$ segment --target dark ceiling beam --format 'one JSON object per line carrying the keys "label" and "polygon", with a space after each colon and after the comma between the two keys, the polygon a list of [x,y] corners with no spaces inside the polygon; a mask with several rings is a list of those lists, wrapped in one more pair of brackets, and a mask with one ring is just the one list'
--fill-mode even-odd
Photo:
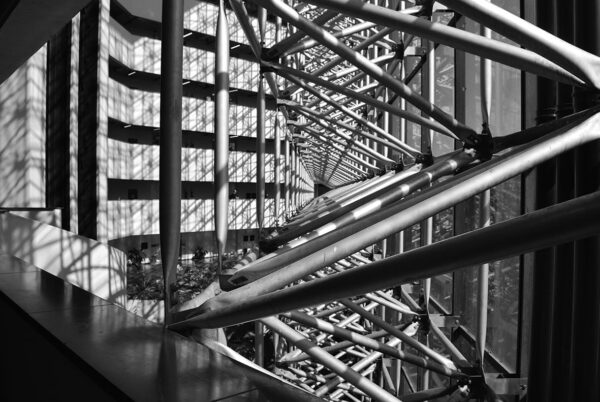
{"label": "dark ceiling beam", "polygon": [[4,81],[55,34],[63,27],[84,7],[88,4],[90,0],[63,0],[59,1],[47,0],[21,0],[17,2],[2,0],[0,8],[0,83]]}

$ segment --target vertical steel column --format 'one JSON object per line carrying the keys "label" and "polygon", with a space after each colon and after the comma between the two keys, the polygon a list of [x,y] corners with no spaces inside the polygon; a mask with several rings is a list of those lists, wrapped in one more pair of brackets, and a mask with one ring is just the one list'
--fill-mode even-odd
{"label": "vertical steel column", "polygon": [[[260,74],[258,86],[257,103],[257,200],[257,212],[258,234],[257,238],[260,239],[262,230],[264,226],[265,204],[265,146],[266,142],[265,135],[265,128],[266,108],[265,99],[264,76]],[[255,321],[255,363],[260,366],[264,366],[264,325],[259,321]],[[265,42],[266,20],[267,14],[264,8],[258,6],[258,14],[259,32],[261,47],[261,57]]]}
{"label": "vertical steel column", "polygon": [[264,324],[259,321],[255,321],[255,337],[254,341],[255,351],[255,357],[254,362],[263,368],[265,363],[264,358],[264,351],[265,353],[264,346]]}
{"label": "vertical steel column", "polygon": [[256,147],[257,169],[257,196],[256,200],[257,212],[257,220],[259,231],[259,238],[264,222],[265,189],[265,99],[264,78],[261,73],[258,86],[257,105],[257,142]]}
{"label": "vertical steel column", "polygon": [[[478,296],[477,300],[478,304],[477,329],[476,340],[477,351],[479,360],[482,368],[484,365],[484,360],[486,344],[487,333],[489,286],[489,263],[479,265],[478,274]],[[480,211],[480,227],[485,227],[489,226],[491,222],[490,217],[490,199],[491,193],[489,189],[480,194],[480,201],[479,205]]]}
{"label": "vertical steel column", "polygon": [[[395,375],[394,380],[397,395],[400,395],[402,386],[402,373],[403,365],[401,360],[397,359],[395,363]],[[398,120],[398,136],[401,142],[406,142],[406,121],[403,117]],[[397,239],[396,243],[397,247],[397,254],[401,254],[404,252],[405,232],[401,231],[397,233]],[[403,58],[399,60],[399,79],[404,83],[405,75],[405,60]],[[400,110],[406,110],[406,103],[405,99],[401,97],[397,97],[394,103],[397,103]],[[396,42],[402,42],[402,32],[396,32],[394,38]],[[403,9],[407,7],[405,1],[398,1],[398,9]],[[399,162],[402,162],[403,155],[398,154]],[[401,318],[401,314],[397,314],[397,319],[399,322]],[[402,348],[402,344],[397,347]]]}
{"label": "vertical steel column", "polygon": [[175,281],[177,263],[180,245],[181,204],[181,158],[182,136],[181,130],[182,124],[182,87],[183,37],[183,0],[163,0],[162,17],[161,83],[160,110],[160,163],[159,210],[161,257],[164,282],[165,324],[170,324],[170,310],[175,303],[172,286]]}
{"label": "vertical steel column", "polygon": [[[282,223],[279,218],[281,213],[280,203],[281,195],[280,183],[281,169],[280,159],[281,155],[281,139],[279,123],[280,123],[280,118],[279,111],[276,110],[274,129],[274,188],[274,213],[276,226]],[[279,43],[280,39],[281,23],[281,17],[276,17],[275,34],[275,43]],[[278,80],[281,78],[277,77],[275,78]]]}
{"label": "vertical steel column", "polygon": [[[548,248],[534,253],[533,270],[533,284],[530,359],[528,397],[533,401],[551,401],[553,392],[552,373],[556,368],[551,363],[553,348],[552,329],[554,322],[555,297],[554,297],[556,261],[553,248]],[[536,209],[547,207],[556,203],[556,160],[553,159],[535,168],[535,185],[534,204]],[[538,76],[537,83],[537,115],[536,122],[540,124],[556,119],[557,87],[555,82]],[[556,33],[556,11],[554,2],[543,3],[537,0],[535,13],[536,25],[551,33]]]}
{"label": "vertical steel column", "polygon": [[290,205],[291,209],[295,212],[297,208],[295,199],[296,193],[296,182],[295,178],[296,170],[295,146],[292,146],[290,150]]}
{"label": "vertical steel column", "polygon": [[[427,41],[428,50],[426,63],[427,69],[421,69],[421,89],[429,103],[434,104],[435,100],[435,45],[433,41]],[[425,221],[421,223],[421,246],[426,246],[433,243],[433,217],[428,217]],[[421,152],[425,155],[432,155],[432,145],[433,133],[430,128],[421,128]],[[423,282],[424,304],[425,311],[429,313],[429,308],[431,289],[431,278],[426,278]],[[420,370],[421,376],[421,389],[425,390],[429,389],[429,384],[430,374],[428,370]],[[429,347],[429,336],[428,333],[421,335],[423,344]]]}
{"label": "vertical steel column", "polygon": [[[550,380],[551,384],[564,384],[564,386],[557,387],[553,390],[551,402],[567,401],[569,397],[568,387],[572,383],[576,370],[561,370],[562,367],[569,367],[570,361],[570,349],[564,345],[571,345],[573,341],[571,331],[573,323],[572,319],[574,256],[574,243],[568,243],[555,247],[555,258],[556,266],[554,282],[554,315],[552,331],[552,345],[551,365],[554,369]],[[569,151],[556,158],[556,202],[563,202],[571,199],[575,196],[574,151]],[[554,0],[556,4],[557,26],[557,35],[562,39],[570,43],[574,43],[573,17],[573,3],[569,0]],[[559,83],[557,89],[557,118],[573,113],[573,87]]]}
{"label": "vertical steel column", "polygon": [[300,209],[300,181],[299,176],[301,168],[301,165],[299,157],[298,146],[294,147],[295,153],[294,151],[295,164],[294,177],[295,185],[294,183],[295,193],[295,199],[296,209]]}
{"label": "vertical steel column", "polygon": [[[478,312],[476,342],[478,356],[482,369],[484,365],[485,352],[487,333],[488,309],[489,289],[489,264],[481,264],[478,270]],[[492,94],[492,69],[491,60],[480,57],[480,90],[481,110],[483,130],[485,131],[490,129],[490,121]],[[488,189],[481,194],[479,206],[480,210],[480,227],[486,227],[491,224],[490,217],[490,206],[491,190]],[[491,38],[491,30],[483,25],[480,28],[482,36],[487,38]]]}
{"label": "vertical steel column", "polygon": [[219,0],[219,11],[216,32],[215,79],[215,163],[214,167],[215,193],[215,228],[217,244],[219,273],[222,269],[223,257],[225,250],[227,238],[228,224],[229,191],[228,174],[229,142],[229,63],[230,59],[229,48],[229,33],[225,5],[223,0]]}
{"label": "vertical steel column", "polygon": [[277,225],[281,224],[279,217],[281,212],[280,209],[280,202],[281,196],[280,187],[281,165],[280,167],[281,147],[281,143],[279,123],[279,115],[277,114],[275,119],[274,130],[274,214],[276,226]]}
{"label": "vertical steel column", "polygon": [[290,200],[291,202],[290,192],[290,141],[286,133],[284,141],[284,182],[285,204],[285,217],[289,219],[290,213]]}
{"label": "vertical steel column", "polygon": [[[600,255],[600,237],[591,237],[574,243],[574,277],[572,314],[573,320],[572,331],[570,371],[576,371],[572,378],[570,400],[585,401],[595,401],[600,400],[600,342]],[[575,45],[595,55],[600,55],[600,0],[574,0],[574,13]],[[598,170],[600,146],[599,142],[595,141],[575,150],[575,195],[580,196],[597,190],[600,186],[600,174]],[[600,104],[600,92],[582,88],[574,88],[574,102],[575,112]]]}
{"label": "vertical steel column", "polygon": [[[402,390],[402,375],[403,365],[402,360],[396,359],[395,368],[395,375],[394,379],[396,391],[396,395],[400,395]],[[403,230],[397,233],[397,254],[404,254],[405,231]],[[406,119],[400,118],[398,122],[399,126],[399,138],[402,142],[406,142]],[[404,80],[405,71],[404,66],[404,60],[400,60],[400,79]],[[395,101],[398,102],[401,110],[406,110],[406,102],[404,98],[399,98]],[[406,6],[404,1],[400,1],[400,8],[403,10]],[[403,155],[399,153],[399,162],[402,162]],[[401,314],[397,314],[397,320],[401,321]],[[402,343],[397,347],[402,349]]]}

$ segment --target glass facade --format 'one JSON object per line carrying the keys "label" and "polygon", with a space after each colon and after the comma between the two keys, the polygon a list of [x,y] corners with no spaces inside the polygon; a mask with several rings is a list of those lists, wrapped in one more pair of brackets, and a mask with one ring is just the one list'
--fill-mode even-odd
{"label": "glass facade", "polygon": [[[563,114],[571,101],[577,110],[595,105],[596,67],[592,26],[582,11],[562,19],[558,0],[551,7],[514,0],[439,3],[394,1],[230,1],[225,14],[229,30],[228,109],[218,120],[219,81],[214,75],[227,45],[217,48],[218,1],[185,2],[183,23],[181,192],[172,205],[181,204],[179,257],[204,256],[225,244],[234,255],[215,282],[223,290],[178,326],[239,326],[227,332],[247,356],[309,392],[329,400],[360,401],[384,399],[435,400],[430,396],[408,394],[440,388],[458,398],[462,385],[470,383],[471,399],[481,399],[485,382],[507,402],[524,396],[528,374],[539,391],[556,383],[557,369],[586,359],[585,347],[595,352],[596,323],[587,334],[584,317],[596,313],[595,272],[581,261],[597,262],[594,240],[556,245],[590,233],[593,223],[581,221],[582,208],[569,209],[581,227],[552,227],[563,206],[541,209],[573,197],[573,205],[588,205],[582,196],[596,190],[594,146],[582,142],[595,139],[597,117],[524,132],[533,122]],[[87,8],[0,87],[0,107],[15,118],[0,117],[0,130],[15,134],[12,142],[0,138],[0,147],[7,156],[0,184],[16,189],[2,200],[29,208],[65,209],[64,228],[125,250],[153,248],[156,257],[161,239],[161,164],[167,138],[161,114],[162,51],[160,1],[149,2],[147,9],[130,0],[100,0]],[[520,15],[555,33],[577,31],[575,47],[538,31]],[[258,88],[264,77],[266,111],[260,112]],[[217,161],[228,161],[227,181],[219,180]],[[262,5],[267,8],[264,27],[259,22]],[[15,183],[21,170],[29,184]],[[494,26],[486,39],[482,23]],[[539,244],[555,249],[532,252]],[[503,229],[518,227],[530,236]],[[578,384],[579,376],[572,376],[567,385]],[[568,351],[558,348],[559,341],[568,343]],[[569,328],[559,328],[567,315]],[[264,119],[264,144],[259,132]],[[234,237],[222,242],[224,232]]]}

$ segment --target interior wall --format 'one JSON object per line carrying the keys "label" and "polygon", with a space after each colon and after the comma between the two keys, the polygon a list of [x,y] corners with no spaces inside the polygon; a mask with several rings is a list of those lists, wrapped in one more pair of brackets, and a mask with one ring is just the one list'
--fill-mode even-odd
{"label": "interior wall", "polygon": [[44,46],[0,85],[0,186],[3,190],[0,194],[0,207],[28,207],[41,208],[45,207],[45,146],[46,86],[46,46]]}

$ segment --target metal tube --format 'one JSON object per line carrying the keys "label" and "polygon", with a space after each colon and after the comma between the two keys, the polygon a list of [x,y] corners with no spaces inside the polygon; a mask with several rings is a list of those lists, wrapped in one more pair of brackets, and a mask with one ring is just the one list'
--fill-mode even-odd
{"label": "metal tube", "polygon": [[407,353],[365,336],[337,326],[325,321],[296,311],[292,311],[282,315],[300,323],[312,327],[362,346],[378,351],[385,355],[401,359],[421,367],[425,367],[445,376],[455,376],[458,374],[456,370],[451,370],[446,367],[419,356]]}
{"label": "metal tube", "polygon": [[[568,367],[585,367],[585,370],[574,370],[566,375],[561,364],[553,361],[550,365],[555,376],[569,381],[567,400],[600,400],[600,389],[593,380],[600,377],[600,350],[598,342],[600,335],[600,293],[600,272],[592,268],[600,265],[600,238],[596,236],[575,242],[573,246],[572,307],[567,313],[570,319],[571,333]],[[600,16],[600,4],[598,0],[590,1],[577,0],[568,4],[574,11],[574,42],[576,46],[596,55],[600,55],[600,28],[597,23]],[[597,191],[600,178],[599,171],[594,167],[600,165],[600,142],[595,142],[574,151],[573,195],[577,196]],[[574,111],[600,105],[598,90],[590,91],[575,87],[573,95]],[[562,383],[552,383],[553,399],[557,400],[560,395],[553,392],[563,387]],[[559,294],[567,293],[562,282],[558,288]],[[556,343],[558,350],[563,350],[564,344]],[[557,319],[564,322],[562,316],[558,315]],[[597,67],[589,66],[594,68],[597,77]],[[571,62],[577,63],[578,59]]]}
{"label": "metal tube", "polygon": [[345,46],[342,42],[320,27],[312,23],[301,16],[290,7],[281,2],[273,0],[252,0],[262,6],[301,29],[308,34],[349,62],[359,67],[369,75],[411,103],[419,109],[443,125],[455,134],[468,145],[472,145],[476,143],[475,133],[471,128],[467,127],[442,110],[428,102],[420,96],[416,94],[407,86],[403,83],[398,81],[386,72],[355,51]]}
{"label": "metal tube", "polygon": [[[304,220],[282,232],[264,239],[262,245],[265,251],[287,243],[277,254],[283,253],[286,249],[293,248],[307,241],[311,238],[317,237],[346,224],[348,220],[344,218],[348,214],[352,214],[354,210],[362,216],[368,213],[370,208],[374,207],[378,210],[381,197],[391,192],[401,197],[411,188],[403,185],[408,177],[417,173],[421,170],[421,165],[415,165],[409,169],[396,174],[390,178],[373,186],[365,187],[363,194],[357,194],[347,200],[335,204],[322,210],[307,215]],[[359,216],[352,216],[351,220],[356,220]],[[368,207],[362,208],[366,203],[370,203]]]}
{"label": "metal tube", "polygon": [[294,189],[295,201],[296,209],[300,209],[301,205],[300,204],[300,188],[299,183],[300,185],[299,175],[301,168],[301,164],[299,159],[298,148],[297,144],[294,148],[293,156],[295,160],[294,165],[295,166],[294,173]]}
{"label": "metal tube", "polygon": [[243,270],[236,273],[230,279],[231,283],[237,284],[250,282],[278,269],[284,262],[288,264],[296,261],[317,250],[321,247],[315,240],[331,234],[337,239],[336,233],[361,219],[365,219],[409,194],[428,185],[433,181],[456,170],[458,166],[464,166],[473,160],[473,156],[461,152],[454,157],[439,165],[428,168],[419,173],[409,177],[399,183],[391,190],[383,194],[379,194],[373,199],[367,203],[358,207],[295,241],[286,247],[280,249],[269,255],[258,260],[253,264],[245,266]]}
{"label": "metal tube", "polygon": [[[489,275],[489,264],[485,263],[480,266],[478,270],[478,298],[477,333],[476,340],[478,356],[481,366],[483,366],[484,360],[487,329]],[[487,190],[480,194],[480,227],[486,227],[490,226],[490,190]]]}
{"label": "metal tube", "polygon": [[[353,162],[358,165],[360,173],[370,172],[375,173],[380,169],[377,166],[371,165],[353,153],[345,152],[341,150],[329,141],[318,139],[324,143],[322,144],[311,142],[310,144],[311,148],[322,150],[322,154],[326,154],[327,163],[332,161],[330,160],[337,159],[336,165],[332,168],[329,163],[326,169],[326,173],[329,172],[329,176],[327,180],[330,180],[332,175],[341,167],[345,166],[351,170],[349,171],[358,170],[348,163]],[[327,145],[331,145],[331,149],[327,149]]]}
{"label": "metal tube", "polygon": [[409,335],[402,331],[397,330],[394,326],[388,323],[374,314],[363,309],[359,306],[347,299],[342,299],[340,302],[363,317],[379,327],[388,331],[392,335],[411,347],[427,356],[441,365],[451,370],[455,370],[457,369],[453,362],[443,356],[430,348],[414,339]]}
{"label": "metal tube", "polygon": [[[310,356],[304,353],[298,353],[298,350],[290,352],[279,360],[280,363],[296,363],[305,360],[310,359]],[[329,353],[333,352],[353,346],[355,343],[351,341],[343,341],[322,348]],[[389,335],[386,330],[381,330],[365,335],[360,335],[366,337],[370,339],[378,339]],[[344,310],[347,307],[343,306]],[[315,315],[310,317],[316,317]]]}
{"label": "metal tube", "polygon": [[254,326],[255,332],[255,338],[254,342],[255,350],[255,356],[254,361],[258,366],[264,367],[265,362],[264,361],[264,325],[260,321],[256,321]]}
{"label": "metal tube", "polygon": [[[361,50],[366,48],[380,39],[390,34],[394,30],[390,28],[384,28],[375,33],[351,49],[352,51],[357,52]],[[325,64],[313,72],[314,75],[320,75],[330,70],[344,61],[344,57],[336,57]],[[293,85],[290,87],[285,89],[285,93],[291,93],[295,92],[299,88]],[[328,31],[323,30],[324,33]],[[336,39],[338,38],[331,36]]]}
{"label": "metal tube", "polygon": [[445,334],[444,334],[436,324],[430,321],[429,323],[431,331],[433,332],[453,358],[455,362],[456,361],[461,362],[465,362],[468,360],[464,356]]}
{"label": "metal tube", "polygon": [[[277,43],[272,46],[268,55],[267,55],[269,59],[276,59],[282,57],[283,53],[287,51],[300,42],[306,35],[303,31],[299,30],[297,32],[287,37],[280,42]],[[315,18],[314,22],[320,25],[324,25],[328,21],[337,16],[338,16],[338,13],[334,11],[325,10],[322,14]]]}
{"label": "metal tube", "polygon": [[399,400],[381,388],[369,381],[354,370],[348,367],[342,362],[316,346],[302,335],[274,317],[268,317],[261,320],[264,324],[285,338],[292,344],[311,356],[312,358],[321,363],[355,386],[360,389],[368,395],[379,401],[399,402]]}
{"label": "metal tube", "polygon": [[265,135],[265,94],[263,76],[261,75],[258,85],[257,102],[257,137],[256,141],[257,179],[256,185],[257,193],[256,197],[257,219],[259,234],[262,229],[264,224],[265,192],[265,146],[266,142]]}
{"label": "metal tube", "polygon": [[553,120],[526,129],[503,137],[497,137],[493,138],[493,149],[495,153],[514,147],[525,144],[542,137],[553,131],[555,131],[568,126],[576,122],[581,121],[592,116],[597,113],[600,108],[595,107]]}
{"label": "metal tube", "polygon": [[[335,151],[339,151],[340,155],[344,156],[355,161],[357,163],[362,165],[367,168],[372,170],[374,173],[379,171],[380,167],[372,164],[352,153],[351,149],[345,148],[334,141],[312,129],[308,128],[304,128],[301,130],[307,133],[313,138],[316,139],[325,144],[331,146],[327,151],[335,154]],[[362,152],[356,152],[359,154],[364,155]]]}
{"label": "metal tube", "polygon": [[327,203],[316,206],[312,210],[308,210],[298,219],[293,220],[286,226],[286,230],[292,227],[322,216],[330,212],[339,207],[342,207],[351,202],[364,197],[369,194],[371,194],[375,191],[374,186],[379,190],[383,184],[382,182],[389,180],[394,174],[391,172],[388,174],[374,177],[348,186],[347,190],[335,197],[329,198]]}
{"label": "metal tube", "polygon": [[[265,146],[266,142],[265,135],[265,125],[266,111],[264,81],[262,73],[259,78],[257,98],[257,201],[257,208],[258,238],[260,239],[262,230],[264,225],[265,201]],[[255,363],[264,368],[264,325],[257,320],[254,324],[255,330]],[[258,7],[258,13],[259,33],[261,49],[261,57],[263,56],[262,51],[265,44],[265,35],[267,15],[265,8]]]}
{"label": "metal tube", "polygon": [[[288,105],[310,120],[324,128],[336,133],[341,136],[343,136],[340,132],[329,126],[322,121],[325,121],[331,124],[336,125],[353,133],[358,135],[362,138],[369,138],[386,147],[403,152],[402,148],[394,142],[390,142],[378,137],[357,129],[341,121],[322,114],[303,106],[297,105]],[[363,143],[361,147],[368,148],[368,146]]]}
{"label": "metal tube", "polygon": [[[340,159],[340,163],[338,164],[336,173],[342,177],[346,176],[347,180],[354,177],[359,176],[365,175],[367,171],[363,168],[357,164],[352,164],[345,159]],[[323,149],[323,153],[326,152],[326,149]],[[318,148],[319,151],[323,148]]]}
{"label": "metal tube", "polygon": [[[229,0],[229,1],[238,21],[248,40],[252,51],[258,62],[260,62],[262,55],[262,46],[260,41],[257,37],[253,27],[250,23],[250,18],[245,6],[241,0]],[[275,78],[270,72],[264,75],[266,79],[272,94],[277,98],[279,95],[278,87]]]}
{"label": "metal tube", "polygon": [[265,43],[265,35],[267,20],[267,14],[265,9],[261,7],[257,7],[257,17],[259,29],[259,36],[260,40],[261,48],[264,47]]}
{"label": "metal tube", "polygon": [[[421,73],[421,90],[426,93],[426,97],[429,102],[435,103],[435,44],[431,41],[427,41],[427,46],[428,50],[426,60],[427,69],[423,69]],[[421,222],[421,244],[426,246],[432,244],[433,240],[433,217],[429,216],[425,222]],[[433,136],[431,130],[426,129],[421,131],[421,152],[425,154],[433,154],[432,145]],[[429,308],[431,289],[431,278],[428,277],[423,280],[423,285],[424,307],[426,314],[429,315]],[[419,370],[421,388],[426,391],[429,387],[429,380],[430,374],[428,370]],[[429,333],[420,334],[424,345],[429,347]]]}
{"label": "metal tube", "polygon": [[[376,26],[376,24],[369,22],[363,22],[331,33],[337,38],[348,36],[366,29]],[[293,53],[307,50],[313,47],[318,45],[318,42],[313,39],[305,39],[299,43],[283,53],[280,57],[284,57]]]}
{"label": "metal tube", "polygon": [[[191,319],[186,323],[173,324],[173,327],[216,325],[230,324],[236,321],[223,319],[230,309],[237,310],[238,317],[243,312],[244,320],[250,320],[263,315],[274,314],[357,294],[362,294],[377,289],[386,288],[427,276],[438,275],[485,261],[491,261],[504,258],[595,234],[600,231],[600,192],[582,197],[559,204],[439,242],[370,264],[340,273],[330,277],[313,281],[244,301],[236,306],[222,308]],[[205,320],[209,314],[218,317],[219,323],[214,319]],[[495,244],[494,248],[485,247],[486,244]]]}
{"label": "metal tube", "polygon": [[403,314],[414,315],[418,314],[410,310],[407,306],[403,306],[388,300],[379,296],[380,291],[373,293],[368,293],[364,296],[369,300],[374,301],[381,305],[389,308]]}
{"label": "metal tube", "polygon": [[[484,360],[486,344],[488,315],[489,293],[489,264],[481,264],[478,270],[478,305],[476,347],[481,367],[484,367]],[[480,58],[480,86],[481,112],[484,130],[489,130],[490,126],[491,107],[492,97],[492,69],[491,60]],[[491,224],[490,213],[490,206],[491,192],[488,188],[480,196],[480,227],[486,227]],[[481,26],[481,35],[487,38],[491,38],[491,31],[488,27]]]}
{"label": "metal tube", "polygon": [[[361,159],[355,160],[356,163],[371,169],[375,172],[379,171],[380,167],[370,163],[366,159],[368,152],[365,152],[352,146],[352,144],[344,141],[336,137],[334,133],[327,134],[308,127],[303,127],[298,129],[299,132],[302,132],[309,135],[302,137],[300,137],[303,141],[301,146],[312,149],[320,148],[324,151],[320,156],[327,155],[326,161],[329,162],[334,159],[333,156],[339,154],[347,158],[351,158],[346,155],[350,154]],[[325,143],[332,146],[328,148]]]}
{"label": "metal tube", "polygon": [[229,192],[229,174],[228,170],[229,148],[229,63],[230,59],[229,50],[229,30],[224,1],[220,0],[216,34],[215,75],[215,159],[214,165],[215,205],[215,229],[217,244],[219,273],[222,269],[222,264],[226,246],[228,226]]}
{"label": "metal tube", "polygon": [[180,244],[181,198],[182,98],[183,48],[183,0],[163,0],[163,7],[161,63],[160,119],[161,133],[160,139],[159,196],[159,219],[162,269],[164,282],[164,292],[165,324],[169,324],[171,320],[171,309],[176,302],[172,287],[175,281],[176,270]]}
{"label": "metal tube", "polygon": [[[600,75],[598,71],[600,67],[600,58],[593,54],[571,44],[544,30],[489,2],[482,2],[470,0],[440,0],[440,2],[505,36],[551,60],[593,85],[596,89],[600,89]],[[547,4],[540,7],[548,7],[551,5]]]}
{"label": "metal tube", "polygon": [[[188,318],[203,311],[200,316],[189,319],[183,326],[221,326],[287,310],[299,308],[300,300],[314,305],[337,297],[331,290],[326,288],[321,300],[315,301],[318,293],[310,293],[310,298],[293,296],[293,303],[273,302],[277,294],[288,294],[306,286],[314,286],[325,279],[294,287],[270,295],[265,293],[278,289],[318,269],[415,223],[484,190],[504,181],[540,163],[568,150],[600,137],[600,115],[596,115],[584,122],[559,131],[474,168],[462,175],[423,191],[409,200],[374,214],[368,220],[371,224],[360,223],[348,226],[321,238],[321,242],[328,245],[326,251],[312,254],[248,285],[211,299],[198,309],[187,313]],[[465,261],[478,251],[486,253],[486,258],[492,259],[510,255],[509,247],[518,248],[508,241],[516,238],[507,234],[505,238],[498,239],[510,243],[490,249],[485,246],[481,251],[471,245],[475,240],[466,235],[386,259],[385,261],[401,257],[411,262],[405,266],[422,269],[421,260],[412,265],[417,250],[429,250],[452,241],[462,245],[465,238],[471,239],[466,247],[472,251],[449,259],[445,257],[436,262],[441,271],[454,269],[453,263],[459,261],[462,266],[469,265]],[[552,244],[560,242],[569,231],[565,230],[548,236],[548,231],[540,235],[540,241],[536,238],[526,238],[529,249],[538,247],[542,240]],[[354,289],[344,286],[344,295],[359,294],[375,289],[389,287],[388,283],[378,282],[374,288]],[[593,230],[593,221],[579,224],[579,230]],[[513,220],[509,226],[516,233],[524,233],[517,229],[522,220]],[[337,275],[337,279],[361,271],[363,266]],[[495,234],[506,228],[505,224],[495,224]],[[370,282],[377,281],[385,276],[370,274]],[[419,277],[441,273],[420,271]],[[327,237],[340,236],[340,240],[334,242],[328,241]],[[552,221],[541,221],[546,231]],[[436,254],[421,255],[428,261]],[[576,235],[576,227],[570,235]],[[396,272],[399,265],[393,265]],[[518,238],[522,245],[524,239]],[[262,295],[254,299],[249,297]],[[570,226],[565,222],[565,228]]]}
{"label": "metal tube", "polygon": [[[394,164],[394,161],[375,151],[358,141],[356,141],[350,136],[342,133],[338,131],[331,130],[328,126],[322,125],[325,129],[329,131],[337,137],[341,137],[346,142],[342,142],[342,139],[333,138],[337,142],[345,144],[351,144],[353,149],[360,153],[366,153],[373,157],[378,162],[381,164]],[[310,116],[306,116],[313,122],[317,122],[318,121]],[[306,126],[304,129],[309,129]],[[299,128],[301,130],[304,128]]]}
{"label": "metal tube", "polygon": [[279,123],[279,117],[280,116],[276,115],[274,129],[274,185],[275,189],[274,196],[274,213],[276,225],[277,227],[281,222],[280,221],[281,209],[280,211],[281,195],[280,179],[281,173],[281,143]]}
{"label": "metal tube", "polygon": [[285,207],[285,218],[290,216],[290,163],[289,157],[290,153],[290,144],[287,134],[284,139],[284,191],[285,199],[284,203]]}
{"label": "metal tube", "polygon": [[295,147],[291,147],[290,150],[290,201],[293,212],[297,212],[296,197],[296,171],[297,167],[296,166]]}
{"label": "metal tube", "polygon": [[413,157],[420,154],[417,150],[400,141],[374,124],[365,119],[361,118],[359,115],[344,107],[339,105],[329,97],[321,93],[307,84],[291,75],[285,77],[290,81],[295,83],[320,99],[328,103],[336,109],[351,117],[353,120],[366,126],[390,142],[394,143],[400,147],[403,152]]}
{"label": "metal tube", "polygon": [[[347,75],[360,70],[358,67],[355,66],[340,70],[333,73],[326,78],[329,81],[337,80]],[[396,55],[392,53],[388,53],[384,55],[369,60],[376,65],[383,65],[388,63],[396,59]],[[365,86],[370,89],[379,85],[377,83],[373,83],[372,86]],[[362,87],[359,89],[354,89],[358,92],[365,92],[362,88],[366,87]]]}
{"label": "metal tube", "polygon": [[[361,1],[357,2],[350,0],[308,0],[306,2],[338,11],[348,16],[352,16],[368,20],[386,26],[393,27],[404,32],[409,33],[480,56],[529,72],[571,85],[583,85],[583,81],[561,67],[530,51],[494,40],[483,38],[483,37],[437,23],[432,23],[421,18],[411,16]],[[255,0],[257,3],[264,0]]]}
{"label": "metal tube", "polygon": [[[350,367],[354,370],[359,371],[364,369],[375,362],[375,361],[381,357],[382,353],[378,352],[373,352],[368,355],[357,362]],[[323,396],[344,381],[339,377],[335,377],[317,389],[315,393],[318,396]],[[391,340],[386,343],[386,347],[387,346],[392,348],[400,343],[400,340],[396,338]]]}

